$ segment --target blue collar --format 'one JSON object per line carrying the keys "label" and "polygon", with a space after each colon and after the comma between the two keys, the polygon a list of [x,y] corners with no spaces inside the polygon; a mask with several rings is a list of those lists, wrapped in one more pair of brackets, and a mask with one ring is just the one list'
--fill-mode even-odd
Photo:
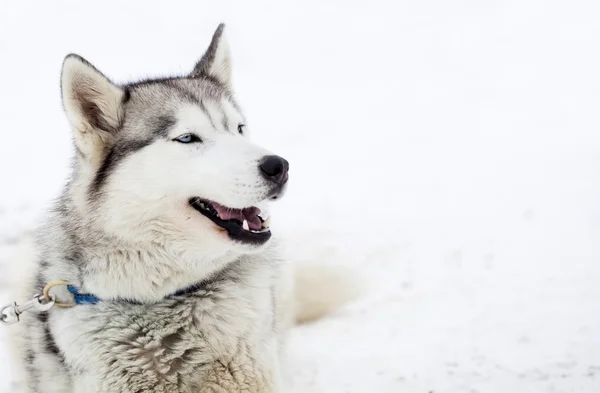
{"label": "blue collar", "polygon": [[[80,293],[78,288],[72,285],[67,285],[67,288],[70,293],[73,294],[75,303],[79,305],[82,304],[96,304],[103,301],[114,301],[140,305],[145,303],[136,300],[119,298],[113,299],[104,300],[92,294]],[[181,296],[196,292],[202,288],[206,283],[203,281],[172,293],[166,296],[165,298]]]}

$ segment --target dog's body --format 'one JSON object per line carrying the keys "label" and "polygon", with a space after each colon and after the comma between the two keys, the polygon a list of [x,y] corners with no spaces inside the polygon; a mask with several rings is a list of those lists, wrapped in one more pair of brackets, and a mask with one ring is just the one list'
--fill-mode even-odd
{"label": "dog's body", "polygon": [[[190,75],[117,86],[77,55],[68,56],[63,66],[62,89],[64,107],[73,128],[76,152],[73,176],[41,232],[35,277],[26,291],[38,294],[50,281],[63,280],[82,293],[93,295],[96,301],[67,308],[55,307],[48,312],[24,315],[17,334],[23,339],[18,354],[24,366],[26,383],[31,393],[178,392],[283,392],[280,368],[283,334],[295,319],[291,267],[282,261],[268,227],[265,203],[282,195],[287,180],[288,162],[247,141],[244,118],[232,94],[230,82],[230,60],[220,25],[209,48]],[[69,294],[59,284],[49,292],[60,302],[68,302]],[[317,299],[331,308],[343,299]],[[305,312],[313,318],[315,310]]]}

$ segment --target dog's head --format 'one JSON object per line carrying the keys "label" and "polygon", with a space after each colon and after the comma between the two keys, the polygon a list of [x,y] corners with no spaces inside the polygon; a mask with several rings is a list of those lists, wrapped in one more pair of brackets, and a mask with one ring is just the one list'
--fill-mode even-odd
{"label": "dog's head", "polygon": [[288,177],[288,161],[250,142],[246,120],[232,94],[229,51],[224,35],[224,25],[219,25],[208,49],[189,75],[122,85],[114,84],[88,62],[76,55],[70,55],[64,60],[61,85],[64,108],[73,129],[78,165],[72,189],[73,197],[78,208],[93,212],[96,222],[108,235],[135,242],[156,241],[186,242],[188,246],[235,249],[242,251],[256,249],[267,242],[271,236],[265,203],[282,196]]}

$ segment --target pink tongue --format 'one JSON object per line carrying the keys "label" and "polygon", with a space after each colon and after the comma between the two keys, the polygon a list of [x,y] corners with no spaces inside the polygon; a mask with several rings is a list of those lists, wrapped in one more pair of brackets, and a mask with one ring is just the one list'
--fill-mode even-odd
{"label": "pink tongue", "polygon": [[255,207],[250,207],[242,209],[235,209],[224,206],[219,204],[215,202],[211,202],[211,206],[217,211],[221,219],[225,220],[229,220],[234,219],[243,222],[243,219],[247,221],[250,229],[258,231],[262,228],[262,223],[258,216],[261,212],[259,208]]}

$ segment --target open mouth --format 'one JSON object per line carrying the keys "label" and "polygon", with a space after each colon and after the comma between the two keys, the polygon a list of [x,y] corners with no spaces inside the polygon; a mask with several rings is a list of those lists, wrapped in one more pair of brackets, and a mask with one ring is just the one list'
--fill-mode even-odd
{"label": "open mouth", "polygon": [[219,226],[227,231],[230,238],[239,242],[255,244],[263,244],[267,242],[271,236],[271,232],[269,228],[270,218],[263,219],[260,215],[260,209],[254,206],[241,209],[234,209],[209,200],[194,197],[189,200],[189,204],[195,209]]}

